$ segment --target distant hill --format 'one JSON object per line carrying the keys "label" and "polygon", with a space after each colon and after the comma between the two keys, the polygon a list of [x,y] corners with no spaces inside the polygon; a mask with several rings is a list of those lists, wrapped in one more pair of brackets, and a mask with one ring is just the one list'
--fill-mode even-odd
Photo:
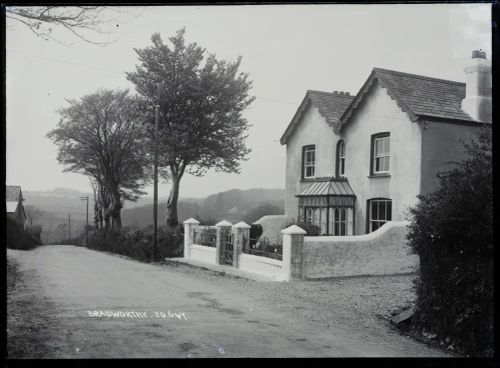
{"label": "distant hill", "polygon": [[[233,223],[238,222],[245,218],[246,214],[260,206],[267,205],[273,206],[274,212],[283,213],[284,201],[284,190],[280,189],[268,189],[258,188],[256,189],[243,190],[235,189],[219,193],[200,199],[196,199],[190,198],[186,199],[180,198],[178,205],[179,220],[182,221],[192,217],[204,222],[214,223],[224,219]],[[124,226],[143,227],[153,223],[153,203],[147,205],[130,208],[126,208],[122,210],[122,222]],[[158,220],[159,224],[164,224],[166,220],[166,201],[159,201],[158,212]]]}
{"label": "distant hill", "polygon": [[[235,189],[214,194],[204,198],[180,198],[178,205],[179,220],[183,221],[192,217],[201,221],[214,224],[223,219],[234,223],[244,220],[253,221],[253,214],[260,214],[259,205],[266,215],[283,213],[284,199],[284,190],[256,188],[256,189],[243,190]],[[79,198],[89,196],[89,224],[93,225],[93,193],[87,193],[72,189],[64,188],[57,188],[50,191],[22,191],[25,199],[24,206],[32,205],[41,209],[45,214],[33,223],[42,226],[42,241],[45,243],[61,239],[68,235],[69,229],[65,233],[61,230],[56,230],[58,226],[65,224],[69,225],[68,215],[71,215],[71,234],[74,235],[83,231],[86,221],[86,203]],[[153,224],[153,197],[145,197],[139,199],[136,203],[126,202],[122,212],[122,226],[143,227]],[[166,220],[166,207],[167,197],[160,197],[158,206],[159,224],[164,224]]]}

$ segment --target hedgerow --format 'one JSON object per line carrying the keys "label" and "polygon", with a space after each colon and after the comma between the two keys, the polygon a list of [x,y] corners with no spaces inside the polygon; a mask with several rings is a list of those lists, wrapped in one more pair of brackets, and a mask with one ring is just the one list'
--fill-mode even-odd
{"label": "hedgerow", "polygon": [[493,261],[492,216],[493,212],[492,153],[491,130],[483,130],[479,135],[479,140],[464,145],[469,158],[455,164],[454,169],[439,175],[440,185],[437,191],[427,196],[421,196],[418,204],[410,210],[412,220],[409,228],[408,239],[414,252],[420,256],[420,271],[416,283],[417,302],[412,322],[412,329],[419,333],[436,335],[436,340],[446,342],[446,347],[472,356],[489,356],[493,354]]}
{"label": "hedgerow", "polygon": [[6,217],[6,232],[7,248],[23,250],[28,250],[33,249],[41,244],[40,235],[41,231],[41,227],[27,228],[26,230],[12,218]]}
{"label": "hedgerow", "polygon": [[[100,229],[89,232],[87,247],[94,250],[106,251],[123,255],[145,262],[151,261],[153,242],[153,225],[142,229],[132,229],[127,227],[119,228]],[[165,258],[182,256],[183,249],[182,244],[184,235],[180,232],[172,233],[165,227],[158,227],[158,236],[157,259],[161,260]],[[79,241],[80,244],[84,244],[84,235],[81,236],[83,243]]]}

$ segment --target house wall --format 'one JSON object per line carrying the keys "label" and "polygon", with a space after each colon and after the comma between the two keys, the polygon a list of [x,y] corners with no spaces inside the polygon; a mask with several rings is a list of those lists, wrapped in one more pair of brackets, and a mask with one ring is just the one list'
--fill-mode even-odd
{"label": "house wall", "polygon": [[407,222],[388,222],[372,233],[359,236],[335,237],[304,237],[303,251],[298,253],[301,258],[301,278],[315,278],[338,277],[370,275],[386,275],[417,272],[419,265],[419,255],[412,254],[405,238],[407,231]]}
{"label": "house wall", "polygon": [[[346,166],[345,173],[356,196],[355,207],[355,235],[366,234],[367,199],[380,197],[392,199],[392,221],[405,221],[405,212],[408,206],[414,204],[418,201],[417,196],[420,192],[421,178],[420,174],[421,162],[421,136],[419,123],[411,121],[407,115],[388,94],[386,90],[377,82],[372,86],[347,125],[342,129],[341,134],[346,144]],[[371,147],[371,135],[382,132],[390,132],[390,177],[369,178],[370,173]]]}
{"label": "house wall", "polygon": [[301,181],[302,151],[302,146],[313,144],[316,146],[315,158],[316,162],[315,169],[315,177],[329,176],[333,176],[335,172],[335,153],[338,136],[334,134],[333,129],[326,123],[325,119],[319,112],[317,108],[309,104],[303,116],[301,121],[287,142],[286,180],[285,187],[285,216],[297,219],[298,213],[298,198],[294,196],[309,185],[309,181]]}
{"label": "house wall", "polygon": [[13,219],[21,226],[25,227],[25,223],[26,221],[24,209],[23,205],[21,200],[19,200],[15,210],[14,212],[9,212],[8,211],[7,216]]}
{"label": "house wall", "polygon": [[462,125],[438,122],[425,122],[422,126],[422,134],[421,189],[422,194],[428,194],[438,189],[439,181],[436,174],[450,169],[454,166],[446,164],[451,161],[460,161],[464,159],[466,155],[464,146],[459,140],[469,141],[476,138],[479,129],[478,126]]}

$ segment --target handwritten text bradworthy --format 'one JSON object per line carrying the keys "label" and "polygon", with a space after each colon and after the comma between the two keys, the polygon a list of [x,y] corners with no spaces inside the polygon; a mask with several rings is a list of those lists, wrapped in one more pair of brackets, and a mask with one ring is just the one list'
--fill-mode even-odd
{"label": "handwritten text bradworthy", "polygon": [[141,319],[152,318],[161,318],[165,319],[170,318],[174,318],[188,320],[187,316],[184,312],[180,313],[175,313],[170,311],[164,312],[153,312],[149,315],[148,312],[126,311],[101,311],[88,311],[88,315],[91,317],[97,317],[120,318],[137,318]]}

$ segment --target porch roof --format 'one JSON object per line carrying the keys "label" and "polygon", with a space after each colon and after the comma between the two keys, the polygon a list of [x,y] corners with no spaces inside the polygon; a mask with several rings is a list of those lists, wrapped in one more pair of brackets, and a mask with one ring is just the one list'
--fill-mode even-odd
{"label": "porch roof", "polygon": [[296,195],[297,197],[314,196],[350,196],[354,197],[355,195],[347,180],[341,180],[333,178],[329,178],[327,179],[320,179],[313,182],[313,183]]}

